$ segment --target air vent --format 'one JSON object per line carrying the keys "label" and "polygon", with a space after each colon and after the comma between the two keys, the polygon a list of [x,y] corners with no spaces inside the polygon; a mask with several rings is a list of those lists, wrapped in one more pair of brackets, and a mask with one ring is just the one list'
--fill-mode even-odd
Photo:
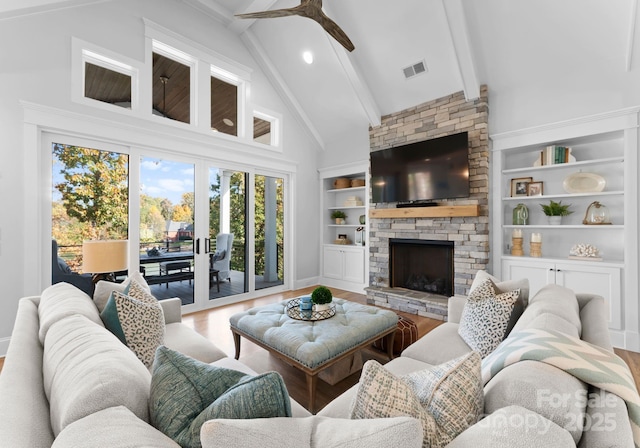
{"label": "air vent", "polygon": [[403,69],[403,72],[406,79],[408,79],[418,75],[426,72],[427,71],[426,64],[423,62],[425,61],[421,61],[417,63],[407,67]]}

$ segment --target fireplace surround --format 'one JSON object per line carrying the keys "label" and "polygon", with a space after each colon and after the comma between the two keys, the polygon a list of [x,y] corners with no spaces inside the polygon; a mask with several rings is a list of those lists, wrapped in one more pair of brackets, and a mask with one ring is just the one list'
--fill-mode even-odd
{"label": "fireplace surround", "polygon": [[[489,262],[489,151],[488,124],[488,92],[486,86],[481,86],[480,98],[469,100],[460,92],[382,117],[381,125],[370,128],[370,147],[372,151],[405,144],[412,141],[430,139],[445,135],[467,131],[469,142],[469,167],[470,197],[439,201],[439,205],[475,205],[479,208],[477,216],[414,217],[409,215],[396,217],[370,217],[368,224],[369,236],[369,285],[366,289],[367,303],[446,321],[448,296],[455,295],[467,295],[475,274],[479,270],[487,269]],[[445,242],[452,247],[452,261],[453,269],[452,290],[443,295],[401,287],[394,287],[390,271],[391,257],[389,244],[392,239],[424,240]],[[370,203],[370,210],[396,208],[394,203]]]}

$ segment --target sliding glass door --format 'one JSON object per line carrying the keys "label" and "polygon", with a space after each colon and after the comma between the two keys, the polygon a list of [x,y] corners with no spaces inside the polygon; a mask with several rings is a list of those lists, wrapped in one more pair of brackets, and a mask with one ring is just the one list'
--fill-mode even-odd
{"label": "sliding glass door", "polygon": [[184,305],[194,304],[195,264],[195,167],[194,163],[143,155],[140,160],[139,207],[140,212],[138,229],[139,243],[138,257],[140,270],[151,289],[153,295],[159,299],[174,297],[179,297]]}
{"label": "sliding glass door", "polygon": [[183,154],[163,152],[54,135],[46,144],[50,163],[47,169],[51,176],[51,225],[52,255],[52,281],[61,281],[57,273],[74,274],[90,294],[96,279],[95,273],[82,270],[82,248],[84,240],[129,240],[128,270],[108,273],[111,280],[121,281],[131,272],[140,270],[157,299],[179,297],[187,310],[205,309],[216,303],[228,303],[243,297],[252,297],[257,290],[282,287],[285,283],[286,250],[285,205],[287,177],[276,173],[263,174],[250,167],[235,166]]}

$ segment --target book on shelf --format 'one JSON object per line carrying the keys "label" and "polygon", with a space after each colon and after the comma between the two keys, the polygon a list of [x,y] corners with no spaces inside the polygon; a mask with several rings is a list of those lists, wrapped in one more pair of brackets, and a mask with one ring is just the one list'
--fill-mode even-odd
{"label": "book on shelf", "polygon": [[550,165],[566,163],[570,161],[571,152],[571,148],[562,146],[551,145],[546,147],[540,152],[539,165]]}

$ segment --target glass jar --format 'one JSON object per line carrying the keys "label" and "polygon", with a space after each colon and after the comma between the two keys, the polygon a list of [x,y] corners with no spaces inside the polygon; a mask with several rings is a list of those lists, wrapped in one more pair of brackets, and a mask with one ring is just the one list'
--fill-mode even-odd
{"label": "glass jar", "polygon": [[588,225],[596,225],[611,224],[609,211],[607,207],[597,201],[593,201],[588,207],[586,211],[585,216],[583,220],[583,224]]}
{"label": "glass jar", "polygon": [[512,225],[526,225],[528,220],[528,208],[523,203],[519,203],[513,210],[513,220]]}

